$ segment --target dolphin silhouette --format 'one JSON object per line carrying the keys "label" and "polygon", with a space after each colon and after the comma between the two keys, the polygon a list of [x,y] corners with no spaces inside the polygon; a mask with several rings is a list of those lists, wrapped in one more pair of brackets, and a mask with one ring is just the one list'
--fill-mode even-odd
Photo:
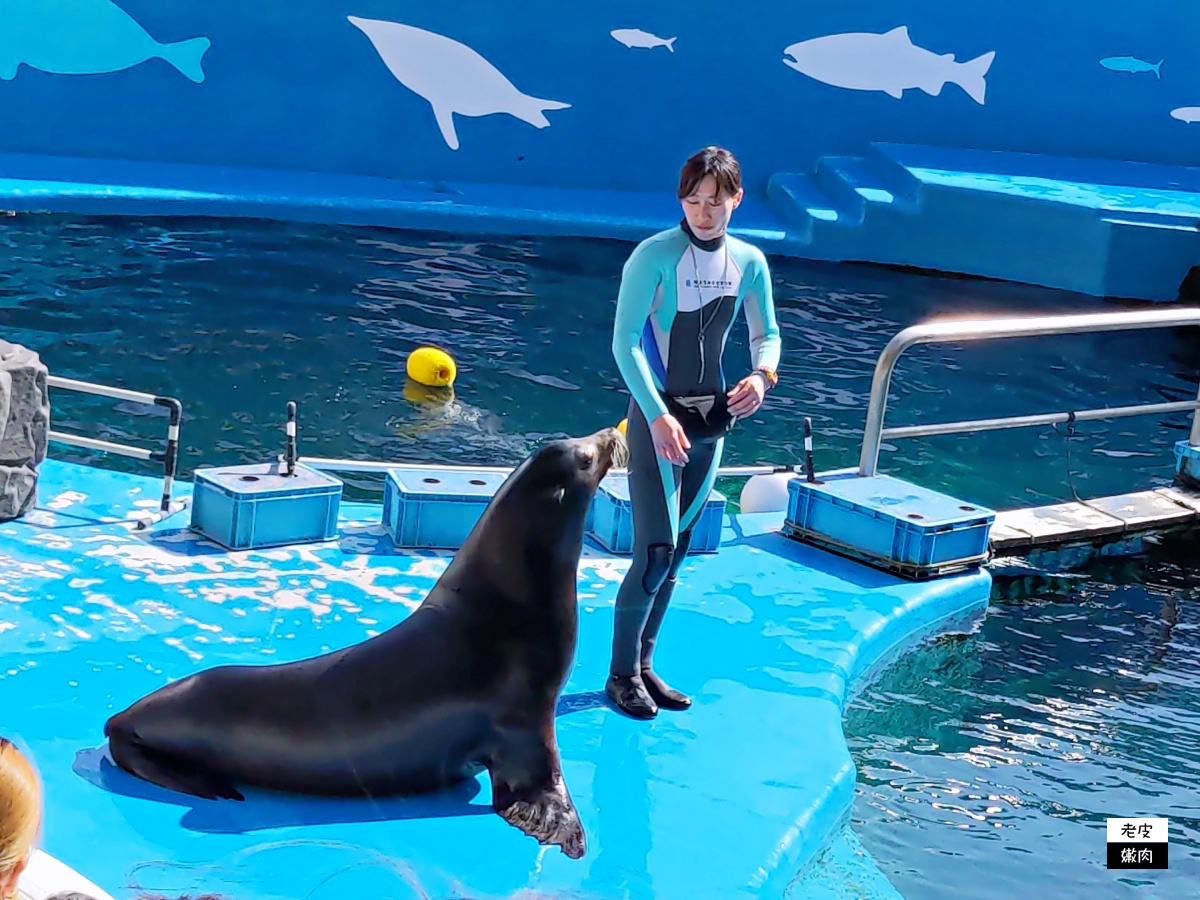
{"label": "dolphin silhouette", "polygon": [[111,73],[127,69],[154,58],[163,59],[192,82],[201,83],[205,77],[201,61],[212,43],[205,36],[172,43],[160,43],[128,14],[111,0],[10,0],[0,3],[0,80],[14,80],[22,63],[46,73],[71,75]]}
{"label": "dolphin silhouette", "polygon": [[544,111],[569,108],[569,103],[536,98],[522,93],[494,66],[470,47],[444,36],[401,23],[348,16],[348,21],[366,34],[391,73],[400,83],[430,103],[444,140],[451,149],[457,150],[459,146],[453,115],[479,117],[497,113],[505,113],[541,129],[551,125]]}

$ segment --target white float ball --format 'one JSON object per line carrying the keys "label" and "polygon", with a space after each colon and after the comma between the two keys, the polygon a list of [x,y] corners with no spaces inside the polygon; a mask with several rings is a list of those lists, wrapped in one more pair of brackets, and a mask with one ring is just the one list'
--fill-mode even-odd
{"label": "white float ball", "polygon": [[796,475],[792,472],[779,472],[768,474],[758,474],[751,477],[746,483],[741,491],[739,506],[742,513],[782,512],[787,510],[789,502],[788,482]]}

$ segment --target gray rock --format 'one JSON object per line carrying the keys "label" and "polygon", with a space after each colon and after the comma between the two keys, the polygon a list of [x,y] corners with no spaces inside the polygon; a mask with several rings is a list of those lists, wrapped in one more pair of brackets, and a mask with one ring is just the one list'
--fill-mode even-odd
{"label": "gray rock", "polygon": [[0,522],[20,518],[35,508],[37,503],[37,471],[31,466],[16,467],[0,465]]}
{"label": "gray rock", "polygon": [[50,408],[47,382],[48,370],[34,351],[0,339],[0,521],[7,521],[24,515],[37,505],[37,467],[46,458],[50,425]]}

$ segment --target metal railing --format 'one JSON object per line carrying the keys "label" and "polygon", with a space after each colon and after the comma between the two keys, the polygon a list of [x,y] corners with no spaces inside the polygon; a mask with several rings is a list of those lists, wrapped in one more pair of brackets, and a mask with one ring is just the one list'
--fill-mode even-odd
{"label": "metal railing", "polygon": [[940,321],[911,326],[896,334],[881,352],[874,371],[858,471],[862,477],[876,475],[881,442],[885,439],[991,430],[1162,413],[1194,411],[1188,443],[1200,447],[1200,385],[1195,400],[988,419],[982,419],[892,428],[883,427],[892,373],[901,355],[917,344],[965,342],[1004,338],[1178,327],[1200,325],[1200,308],[1173,308],[1111,313]]}
{"label": "metal railing", "polygon": [[49,375],[47,382],[49,387],[108,397],[151,406],[165,407],[169,413],[166,447],[160,451],[50,430],[48,439],[58,443],[140,459],[163,463],[164,481],[159,514],[138,521],[138,528],[142,528],[171,512],[171,495],[178,462],[179,435],[182,416],[182,405],[178,399]]}
{"label": "metal railing", "polygon": [[[390,470],[413,470],[443,472],[469,472],[509,475],[516,467],[458,464],[432,464],[299,456],[297,461],[317,470],[330,471],[372,473],[386,473]],[[790,465],[755,465],[718,467],[717,475],[721,477],[745,477],[761,474],[770,474],[787,472],[800,473],[804,468],[803,464]],[[628,470],[624,468],[612,468],[610,473],[623,474]],[[279,462],[285,461],[281,454]]]}

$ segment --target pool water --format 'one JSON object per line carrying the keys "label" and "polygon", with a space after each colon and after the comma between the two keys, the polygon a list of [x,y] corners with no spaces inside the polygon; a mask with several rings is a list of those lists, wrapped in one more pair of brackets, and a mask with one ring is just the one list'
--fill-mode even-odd
{"label": "pool water", "polygon": [[[176,396],[185,403],[182,466],[253,461],[282,452],[286,401],[298,401],[301,454],[415,461],[513,463],[545,436],[584,433],[621,420],[628,403],[609,350],[616,289],[628,244],[596,240],[481,240],[424,236],[383,230],[217,220],[151,221],[24,215],[0,219],[0,318],[8,338],[37,348],[54,374]],[[783,351],[780,385],[760,412],[727,441],[727,463],[802,462],[801,417],[812,417],[818,469],[856,465],[874,362],[886,341],[903,327],[939,315],[1090,312],[1117,307],[1092,298],[1010,284],[919,276],[875,268],[777,259],[773,264]],[[907,424],[1195,397],[1200,347],[1190,329],[997,341],[983,344],[913,348],[896,369],[888,424]],[[981,505],[1024,505],[1135,489],[1172,477],[1171,445],[1187,432],[1184,415],[1081,423],[1069,450],[1064,432],[1050,427],[905,440],[881,453],[880,470],[954,492]],[[56,427],[115,440],[163,438],[162,410],[62,393],[55,398]],[[405,356],[423,342],[450,349],[460,370],[451,401],[405,382]],[[725,365],[731,379],[749,368],[744,322],[738,321]],[[64,449],[59,455],[80,462],[96,458]]]}
{"label": "pool water", "polygon": [[[390,460],[513,464],[545,437],[582,433],[620,421],[628,403],[609,351],[614,300],[627,243],[591,240],[493,240],[265,222],[21,216],[0,218],[0,323],[4,337],[38,349],[53,374],[176,396],[185,403],[181,466],[261,461],[282,451],[286,402],[298,401],[301,454]],[[855,821],[866,845],[907,898],[1011,896],[1055,882],[1058,896],[1182,896],[1182,873],[1195,870],[1198,719],[1194,598],[1186,568],[1163,562],[1129,576],[1099,573],[1073,595],[995,604],[978,635],[938,643],[904,658],[851,706],[846,724],[861,781]],[[803,416],[813,417],[818,470],[856,465],[873,365],[885,342],[905,326],[942,315],[1060,313],[1117,309],[1115,302],[1022,286],[852,266],[772,259],[784,351],[780,384],[762,411],[727,441],[728,464],[801,462]],[[1195,395],[1200,347],[1191,329],[998,341],[984,344],[914,348],[895,372],[888,423],[907,424],[1182,399]],[[1114,493],[1170,482],[1173,443],[1186,434],[1187,418],[1177,415],[1080,424],[1073,440],[1051,427],[910,440],[883,447],[881,470],[999,508]],[[1172,819],[1172,870],[1118,881],[1102,869],[1104,816],[1165,815]],[[160,411],[99,398],[54,392],[55,428],[118,441],[161,441],[166,426]],[[450,349],[460,372],[451,396],[405,383],[405,357],[425,342]],[[737,323],[725,367],[734,378],[749,366],[744,323]],[[56,445],[58,458],[99,463],[101,456]],[[1168,596],[1178,618],[1165,638],[1158,620]],[[104,465],[151,473],[147,464],[106,456]],[[375,481],[358,476],[351,483],[368,497]]]}
{"label": "pool water", "polygon": [[[898,890],[909,900],[1006,900],[1055,883],[1054,897],[1194,898],[1200,865],[1200,540],[1192,537],[1137,559],[1095,565],[1075,590],[1019,601],[994,601],[977,634],[944,638],[906,655],[848,706],[845,733],[859,773],[853,826]],[[1166,817],[1169,822],[1169,870],[1113,873],[1105,869],[1107,817]]]}

